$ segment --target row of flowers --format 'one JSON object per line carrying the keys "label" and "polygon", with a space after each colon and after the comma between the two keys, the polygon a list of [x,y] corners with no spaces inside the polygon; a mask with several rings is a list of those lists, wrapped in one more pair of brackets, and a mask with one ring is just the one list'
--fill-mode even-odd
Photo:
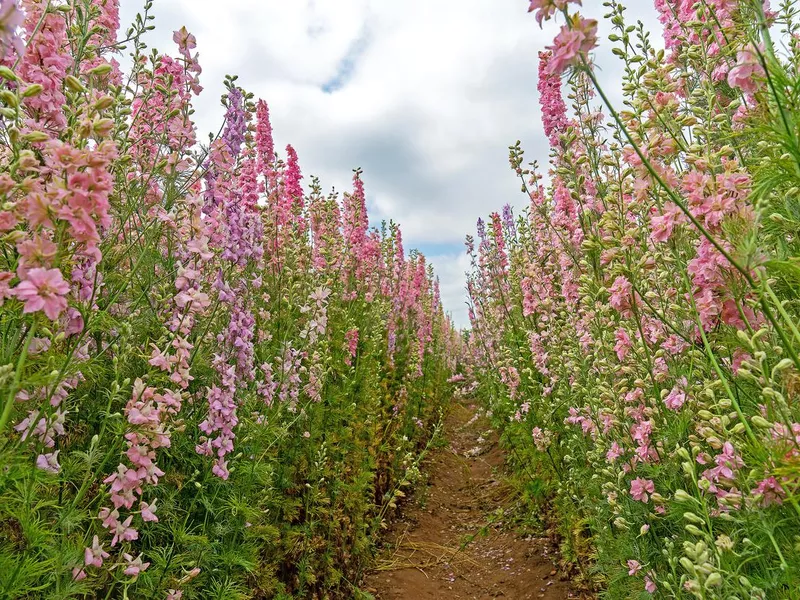
{"label": "row of flowers", "polygon": [[315,178],[305,191],[298,156],[290,145],[283,159],[274,147],[268,107],[228,78],[221,133],[201,146],[192,118],[194,98],[202,92],[195,37],[184,29],[174,32],[175,56],[148,53],[144,34],[153,28],[150,1],[125,36],[133,57],[130,73],[119,69],[119,0],[1,0],[0,9],[0,267],[0,597],[156,597],[167,598],[320,597],[338,591],[350,597],[387,508],[418,475],[419,454],[434,429],[459,340],[441,307],[437,280],[422,254],[404,251],[400,229],[393,223],[370,229],[361,172],[355,171],[351,193],[325,195]]}
{"label": "row of flowers", "polygon": [[800,588],[800,407],[797,400],[800,365],[798,247],[798,99],[800,42],[795,2],[783,2],[774,10],[759,0],[655,0],[663,32],[663,50],[641,24],[628,24],[622,3],[606,2],[613,52],[621,61],[623,106],[611,103],[589,54],[597,45],[597,22],[574,12],[576,0],[533,0],[529,5],[539,22],[558,17],[564,23],[550,48],[540,54],[539,85],[543,126],[551,147],[549,171],[525,164],[519,144],[511,148],[510,161],[531,202],[518,218],[509,207],[478,224],[478,237],[466,239],[473,260],[468,282],[472,324],[467,382],[476,386],[516,452],[518,468],[539,508],[551,511],[563,537],[563,552],[610,598],[795,598]]}

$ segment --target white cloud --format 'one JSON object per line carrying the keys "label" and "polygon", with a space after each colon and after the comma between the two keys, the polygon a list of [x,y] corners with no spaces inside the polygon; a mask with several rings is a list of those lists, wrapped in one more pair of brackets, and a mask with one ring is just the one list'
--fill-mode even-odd
{"label": "white cloud", "polygon": [[[197,37],[204,91],[195,104],[200,136],[218,128],[222,113],[219,104],[225,74],[238,74],[241,86],[269,103],[278,148],[291,143],[298,152],[304,175],[319,175],[324,186],[348,190],[353,168],[362,166],[373,223],[392,218],[401,224],[407,247],[452,247],[432,258],[442,282],[445,307],[453,313],[459,325],[465,325],[462,242],[478,218],[509,203],[519,208],[527,203],[507,162],[507,146],[521,139],[529,157],[545,164],[549,149],[541,128],[537,90],[538,51],[550,42],[558,28],[550,23],[541,31],[522,0],[406,0],[398,3],[385,0],[291,0],[157,0],[154,7],[156,30],[147,38],[151,46],[175,54],[172,31],[184,25]],[[614,76],[607,41],[597,55],[605,78]],[[121,0],[123,28],[142,5],[136,0]],[[639,3],[627,16],[654,23],[652,6]],[[585,0],[582,13],[599,19],[606,10],[600,0]]]}

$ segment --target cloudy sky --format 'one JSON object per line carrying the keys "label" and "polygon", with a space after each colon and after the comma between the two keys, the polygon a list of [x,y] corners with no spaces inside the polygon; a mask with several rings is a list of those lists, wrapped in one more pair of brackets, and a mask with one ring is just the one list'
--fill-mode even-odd
{"label": "cloudy sky", "polygon": [[[304,176],[318,175],[327,189],[348,190],[353,168],[362,167],[372,224],[392,218],[401,224],[407,248],[416,247],[426,254],[440,276],[444,306],[459,326],[467,325],[463,274],[469,263],[463,251],[464,235],[473,232],[476,219],[509,203],[521,209],[527,202],[508,163],[508,146],[521,139],[528,159],[547,160],[548,146],[541,127],[537,88],[538,51],[550,43],[557,30],[551,23],[540,29],[523,0],[228,0],[154,0],[155,29],[147,39],[149,47],[175,55],[172,32],[184,25],[197,37],[204,90],[196,105],[199,134],[217,130],[223,113],[219,103],[225,74],[238,74],[240,85],[269,103],[277,148],[291,143],[298,152]],[[632,0],[627,15],[631,22],[642,18],[661,44],[651,1]],[[612,92],[619,73],[604,35],[596,59]],[[143,5],[143,0],[121,0],[123,32]],[[605,11],[600,0],[584,0],[583,14],[600,20]]]}

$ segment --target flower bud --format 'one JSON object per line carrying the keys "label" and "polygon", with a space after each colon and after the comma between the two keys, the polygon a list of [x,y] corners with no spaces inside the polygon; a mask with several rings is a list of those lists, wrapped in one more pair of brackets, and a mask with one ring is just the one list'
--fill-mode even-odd
{"label": "flower bud", "polygon": [[15,73],[9,68],[5,66],[0,66],[0,77],[9,81],[17,81],[17,77]]}
{"label": "flower bud", "polygon": [[718,572],[713,572],[706,578],[705,586],[707,589],[718,586],[722,584],[722,575]]}
{"label": "flower bud", "polygon": [[688,511],[683,514],[684,518],[692,523],[699,524],[704,524],[704,520],[693,512]]}
{"label": "flower bud", "polygon": [[682,557],[679,561],[686,571],[693,575],[695,574],[695,569],[694,565],[690,559],[686,557]]}
{"label": "flower bud", "polygon": [[15,94],[9,90],[5,89],[5,90],[0,91],[0,99],[7,105],[14,108],[19,108],[19,100]]}
{"label": "flower bud", "polygon": [[101,137],[105,137],[109,135],[114,125],[114,120],[107,118],[96,120],[93,124],[93,130],[95,134]]}
{"label": "flower bud", "polygon": [[108,63],[104,63],[88,71],[88,74],[101,76],[111,72],[112,66]]}
{"label": "flower bud", "polygon": [[692,534],[692,535],[701,536],[703,535],[703,533],[696,525],[692,524],[688,524],[685,526],[685,530]]}
{"label": "flower bud", "polygon": [[85,92],[87,91],[84,85],[75,77],[69,74],[64,80],[65,85],[73,92]]}
{"label": "flower bud", "polygon": [[106,109],[113,105],[114,100],[110,95],[105,95],[98,99],[95,104],[95,108],[98,112]]}
{"label": "flower bud", "polygon": [[22,96],[25,98],[36,96],[40,94],[43,90],[43,85],[36,83],[38,84],[31,84],[22,92]]}
{"label": "flower bud", "polygon": [[39,143],[47,141],[50,139],[50,136],[44,132],[40,131],[33,131],[23,135],[22,139],[31,143]]}
{"label": "flower bud", "polygon": [[2,240],[7,242],[15,244],[20,241],[26,238],[27,236],[26,232],[20,229],[16,229],[3,236]]}
{"label": "flower bud", "polygon": [[753,425],[760,428],[769,429],[772,427],[771,423],[759,415],[754,415],[750,420]]}

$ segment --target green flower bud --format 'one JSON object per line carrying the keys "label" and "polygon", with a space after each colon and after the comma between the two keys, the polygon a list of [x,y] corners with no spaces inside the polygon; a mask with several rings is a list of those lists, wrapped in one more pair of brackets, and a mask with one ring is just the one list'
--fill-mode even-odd
{"label": "green flower bud", "polygon": [[51,138],[49,135],[43,132],[39,131],[32,131],[34,132],[27,133],[22,136],[22,139],[31,143],[39,143],[47,141]]}
{"label": "green flower bud", "polygon": [[15,73],[9,68],[5,66],[0,66],[0,77],[9,81],[17,81],[17,77]]}
{"label": "green flower bud", "polygon": [[19,100],[15,93],[9,90],[5,89],[0,92],[0,99],[7,105],[13,108],[19,108]]}
{"label": "green flower bud", "polygon": [[40,94],[43,90],[43,86],[39,84],[31,84],[22,92],[22,96],[25,98],[36,96]]}
{"label": "green flower bud", "polygon": [[750,420],[753,425],[760,428],[769,429],[772,427],[771,423],[759,415],[754,415]]}
{"label": "green flower bud", "polygon": [[87,90],[83,84],[75,77],[69,74],[64,80],[65,85],[73,92],[86,92]]}
{"label": "green flower bud", "polygon": [[112,70],[112,66],[108,63],[104,63],[88,71],[88,73],[92,75],[96,75],[100,76],[108,73]]}
{"label": "green flower bud", "polygon": [[683,514],[683,518],[693,523],[701,525],[705,523],[703,519],[691,511],[688,511]]}
{"label": "green flower bud", "polygon": [[95,110],[101,111],[106,109],[113,105],[114,100],[110,95],[105,95],[97,100],[95,104]]}
{"label": "green flower bud", "polygon": [[679,561],[681,565],[688,572],[692,575],[696,573],[694,565],[690,559],[686,557],[682,557]]}
{"label": "green flower bud", "polygon": [[704,535],[703,534],[703,533],[699,528],[692,524],[687,524],[685,527],[686,531],[687,531],[693,535],[700,536]]}

